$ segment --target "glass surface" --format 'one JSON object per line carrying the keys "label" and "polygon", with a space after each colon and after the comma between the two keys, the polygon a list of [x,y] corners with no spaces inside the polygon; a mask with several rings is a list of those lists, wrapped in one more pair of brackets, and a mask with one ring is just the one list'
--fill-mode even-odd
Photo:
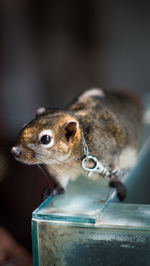
{"label": "glass surface", "polygon": [[70,182],[65,193],[61,195],[58,195],[53,198],[50,198],[45,202],[33,213],[33,217],[43,218],[49,220],[50,219],[60,221],[78,222],[87,223],[95,223],[99,217],[104,208],[106,207],[114,192],[114,189],[108,187],[108,181],[102,178],[98,180],[91,180],[88,178],[83,176],[79,176],[77,180]]}

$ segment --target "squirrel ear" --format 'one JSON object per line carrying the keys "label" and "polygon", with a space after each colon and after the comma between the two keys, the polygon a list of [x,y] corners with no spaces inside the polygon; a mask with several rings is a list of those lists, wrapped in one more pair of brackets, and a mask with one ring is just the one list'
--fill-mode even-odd
{"label": "squirrel ear", "polygon": [[39,107],[36,111],[36,117],[37,117],[45,113],[46,112],[46,108],[44,107]]}
{"label": "squirrel ear", "polygon": [[68,121],[64,124],[65,131],[66,133],[65,135],[67,139],[68,142],[70,139],[70,138],[74,137],[74,136],[76,133],[79,127],[79,125],[78,121],[72,120]]}

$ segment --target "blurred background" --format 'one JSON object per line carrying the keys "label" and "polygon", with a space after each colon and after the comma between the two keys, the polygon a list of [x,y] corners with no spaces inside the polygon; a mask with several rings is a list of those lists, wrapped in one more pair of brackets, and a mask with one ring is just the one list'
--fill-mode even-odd
{"label": "blurred background", "polygon": [[145,97],[150,90],[150,3],[146,1],[116,1],[87,0],[65,1],[57,0],[53,1],[13,0],[0,0],[0,53],[1,57],[0,68],[0,139],[0,200],[1,224],[22,244],[31,251],[31,236],[30,223],[32,211],[40,204],[43,187],[52,185],[36,167],[27,167],[14,161],[10,153],[10,148],[22,126],[35,117],[35,111],[39,106],[52,107],[64,107],[85,89],[93,87],[110,88],[124,88],[134,92],[141,98]]}

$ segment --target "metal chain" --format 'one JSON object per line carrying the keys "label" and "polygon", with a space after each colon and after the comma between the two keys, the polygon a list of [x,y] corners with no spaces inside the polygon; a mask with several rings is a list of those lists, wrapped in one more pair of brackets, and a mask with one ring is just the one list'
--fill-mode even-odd
{"label": "metal chain", "polygon": [[[96,157],[89,155],[89,150],[85,140],[84,136],[82,136],[82,141],[85,157],[82,161],[82,168],[87,171],[89,176],[93,173],[96,172],[100,174],[105,178],[110,179],[113,177],[118,177],[125,174],[129,171],[129,168],[125,169],[118,169],[111,171],[99,161],[98,160]],[[89,161],[87,160],[92,160],[94,162],[95,166],[93,168],[89,168],[85,166],[85,162]]]}
{"label": "metal chain", "polygon": [[85,140],[84,136],[82,136],[82,142],[85,156],[88,157],[89,153],[89,150]]}
{"label": "metal chain", "polygon": [[130,168],[123,168],[125,169],[120,169],[114,170],[111,172],[111,176],[114,176],[119,177],[121,175],[127,174],[129,172]]}

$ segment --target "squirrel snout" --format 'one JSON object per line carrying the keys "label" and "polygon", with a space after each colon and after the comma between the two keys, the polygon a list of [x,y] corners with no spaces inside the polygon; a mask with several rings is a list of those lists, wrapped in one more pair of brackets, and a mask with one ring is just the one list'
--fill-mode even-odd
{"label": "squirrel snout", "polygon": [[19,147],[15,146],[13,147],[12,147],[11,151],[14,156],[16,157],[20,157],[21,153],[21,151]]}

